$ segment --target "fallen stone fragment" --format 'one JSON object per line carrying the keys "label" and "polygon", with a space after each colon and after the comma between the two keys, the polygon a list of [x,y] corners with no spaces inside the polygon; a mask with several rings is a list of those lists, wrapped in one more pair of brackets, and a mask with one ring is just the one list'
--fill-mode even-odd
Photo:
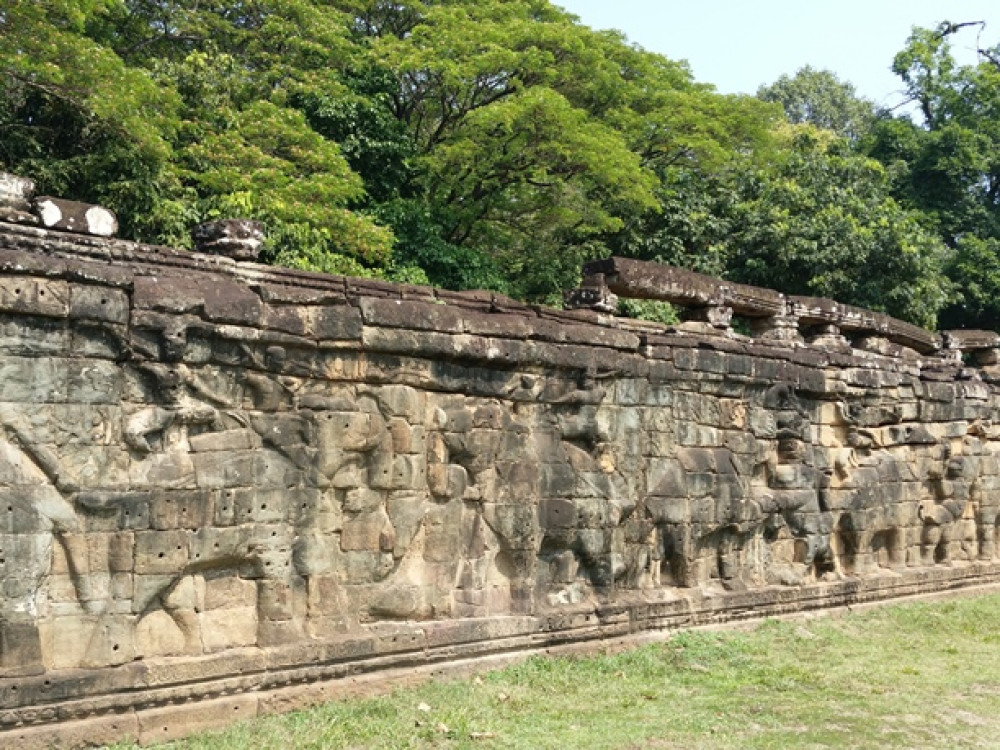
{"label": "fallen stone fragment", "polygon": [[53,229],[82,233],[105,237],[113,237],[118,229],[117,218],[113,212],[101,206],[40,195],[35,201],[34,209],[43,226]]}
{"label": "fallen stone fragment", "polygon": [[0,172],[0,207],[5,207],[19,211],[28,211],[31,206],[31,201],[35,191],[35,183],[29,179],[4,172]]}
{"label": "fallen stone fragment", "polygon": [[258,259],[264,238],[264,226],[262,222],[248,219],[226,219],[199,224],[191,232],[196,251],[206,253],[221,255],[243,261],[254,261]]}

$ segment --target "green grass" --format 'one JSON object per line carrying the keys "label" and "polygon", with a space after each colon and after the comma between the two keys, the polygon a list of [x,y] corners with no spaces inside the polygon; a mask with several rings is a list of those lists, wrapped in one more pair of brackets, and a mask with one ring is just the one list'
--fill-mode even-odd
{"label": "green grass", "polygon": [[330,703],[311,710],[258,719],[221,732],[194,737],[166,747],[214,750],[266,748],[595,748],[1000,748],[1000,594],[938,603],[893,606],[858,615],[793,622],[768,621],[749,632],[686,632],[665,641],[609,656],[534,658],[509,668],[461,680],[441,681],[378,698]]}

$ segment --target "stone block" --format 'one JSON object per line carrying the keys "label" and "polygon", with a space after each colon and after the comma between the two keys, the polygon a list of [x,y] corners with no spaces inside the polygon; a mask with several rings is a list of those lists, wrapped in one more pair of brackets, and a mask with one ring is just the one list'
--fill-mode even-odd
{"label": "stone block", "polygon": [[392,569],[394,561],[391,553],[386,553],[370,550],[352,550],[343,553],[343,575],[347,584],[359,584],[370,583],[384,578]]}
{"label": "stone block", "polygon": [[69,288],[66,282],[57,280],[39,279],[26,276],[11,276],[0,278],[0,310],[24,314],[60,318],[65,318],[69,312]]}
{"label": "stone block", "polygon": [[240,261],[256,261],[260,253],[264,240],[264,226],[262,222],[248,219],[223,219],[199,224],[192,229],[191,236],[197,252],[220,255]]}
{"label": "stone block", "polygon": [[448,306],[396,299],[363,298],[359,301],[364,324],[401,328],[405,328],[453,333],[461,333],[463,329],[461,313],[455,308]]}
{"label": "stone block", "polygon": [[207,700],[189,704],[174,705],[141,711],[137,715],[139,727],[139,742],[143,745],[157,744],[179,739],[189,734],[223,728],[232,724],[255,717],[258,713],[259,696],[252,693]]}
{"label": "stone block", "polygon": [[199,486],[195,465],[189,454],[174,451],[166,453],[153,453],[140,460],[132,460],[128,462],[128,484],[137,489],[145,490],[157,487],[168,489],[193,489]]}
{"label": "stone block", "polygon": [[683,524],[691,522],[692,518],[689,501],[683,497],[663,497],[657,496],[646,498],[645,505],[655,523]]}
{"label": "stone block", "polygon": [[687,487],[686,472],[680,461],[675,458],[655,458],[650,461],[646,492],[650,495],[654,495],[670,497],[683,497],[687,495]]}
{"label": "stone block", "polygon": [[[461,530],[462,504],[459,500],[443,504],[434,504],[428,507],[424,519],[425,538],[423,548],[423,559],[428,562],[441,563],[449,563],[458,558],[462,544]],[[528,508],[529,514],[521,514],[525,518],[515,518],[516,512],[505,510],[513,506],[492,506],[497,510],[493,516],[506,529],[515,534],[529,534],[526,538],[535,539],[537,534],[534,530],[534,525],[528,531],[528,526],[537,523],[534,519],[535,508]],[[528,543],[523,539],[512,537],[505,537],[504,541],[518,545]],[[443,582],[443,586],[451,586],[451,583]]]}
{"label": "stone block", "polygon": [[[381,418],[368,412],[340,412],[329,411],[317,413],[318,442],[322,450],[328,455],[334,451],[368,451],[375,446],[380,436]],[[323,455],[319,459],[323,464]]]}
{"label": "stone block", "polygon": [[360,340],[362,332],[363,324],[361,313],[357,308],[346,305],[317,306],[310,310],[311,324],[311,333],[316,339],[323,341]]}
{"label": "stone block", "polygon": [[212,524],[215,516],[214,499],[213,493],[207,490],[154,490],[150,496],[149,510],[151,527],[158,530],[179,529],[198,529]]}
{"label": "stone block", "polygon": [[302,534],[297,534],[292,545],[292,562],[296,573],[302,576],[313,576],[327,574],[339,569],[339,562],[340,552],[339,541],[333,533],[323,533],[319,531],[310,531]]}
{"label": "stone block", "polygon": [[541,468],[539,489],[544,496],[571,496],[576,493],[577,483],[577,474],[569,464],[544,464]]}
{"label": "stone block", "polygon": [[391,551],[395,543],[394,534],[391,523],[383,508],[371,512],[361,513],[352,517],[345,518],[341,535],[341,549],[345,551]]}
{"label": "stone block", "polygon": [[426,488],[427,466],[424,456],[408,454],[409,455],[398,455],[393,458],[391,487],[396,490],[420,490]]}
{"label": "stone block", "polygon": [[90,359],[79,361],[71,361],[67,363],[68,385],[67,399],[73,404],[101,404],[120,405],[125,384],[124,372],[118,363],[107,361]]}
{"label": "stone block", "polygon": [[215,571],[210,574],[206,573],[204,580],[203,607],[205,611],[213,611],[218,610],[228,612],[235,610],[256,609],[257,603],[257,581],[243,579],[237,576],[235,572]]}
{"label": "stone block", "polygon": [[261,439],[256,431],[248,429],[231,429],[222,431],[208,432],[189,436],[188,441],[190,448],[193,452],[229,452],[255,450],[261,447]]}
{"label": "stone block", "polygon": [[0,623],[0,677],[43,671],[41,640],[37,623],[27,617],[8,617]]}
{"label": "stone block", "polygon": [[35,193],[35,183],[31,179],[0,171],[0,206],[8,207],[20,211],[26,211],[30,210]]}
{"label": "stone block", "polygon": [[351,513],[362,513],[375,511],[385,503],[386,495],[385,491],[371,489],[366,487],[356,487],[346,490],[343,506],[344,511]]}
{"label": "stone block", "polygon": [[64,325],[63,321],[55,318],[43,318],[39,317],[25,318],[9,313],[0,313],[0,354],[32,357],[47,356],[62,356],[70,345],[74,334]]}
{"label": "stone block", "polygon": [[264,459],[259,451],[248,450],[219,453],[193,453],[191,458],[198,487],[211,489],[222,488],[247,487],[254,485]]}
{"label": "stone block", "polygon": [[211,653],[230,649],[257,645],[258,617],[256,606],[240,607],[235,606],[204,611],[197,615],[205,651]]}
{"label": "stone block", "polygon": [[68,312],[69,316],[76,319],[100,321],[123,324],[128,322],[129,316],[129,298],[124,292],[109,287],[77,284],[70,284]]}
{"label": "stone block", "polygon": [[426,399],[425,394],[409,386],[395,385],[390,385],[378,388],[375,394],[382,412],[389,417],[398,417],[404,419],[410,424],[422,424],[424,416]]}
{"label": "stone block", "polygon": [[177,530],[171,531],[143,531],[135,532],[135,573],[143,575],[156,574],[168,574],[182,569],[188,561],[188,532]]}
{"label": "stone block", "polygon": [[576,505],[573,501],[563,498],[549,498],[543,501],[541,513],[542,528],[574,528],[579,522]]}
{"label": "stone block", "polygon": [[254,326],[259,324],[262,316],[262,303],[256,294],[240,283],[221,279],[213,279],[202,286],[204,298],[204,317],[215,322]]}
{"label": "stone block", "polygon": [[483,506],[483,518],[489,526],[500,539],[504,547],[516,550],[524,550],[535,549],[539,533],[539,523],[536,509],[530,505],[498,505],[488,504]]}
{"label": "stone block", "polygon": [[94,235],[102,237],[113,237],[118,229],[117,218],[113,212],[103,207],[95,205],[46,196],[38,196],[34,202],[34,210],[44,227],[54,229]]}
{"label": "stone block", "polygon": [[264,328],[276,330],[300,336],[307,336],[310,332],[310,318],[308,309],[298,306],[265,304],[262,316],[262,324]]}
{"label": "stone block", "polygon": [[106,715],[77,718],[70,722],[28,727],[20,727],[0,732],[0,746],[25,749],[37,748],[99,746],[138,741],[138,722],[134,713],[124,712]]}
{"label": "stone block", "polygon": [[66,360],[51,358],[31,358],[7,356],[0,360],[0,402],[29,403],[60,403],[66,400],[68,392],[68,368]]}

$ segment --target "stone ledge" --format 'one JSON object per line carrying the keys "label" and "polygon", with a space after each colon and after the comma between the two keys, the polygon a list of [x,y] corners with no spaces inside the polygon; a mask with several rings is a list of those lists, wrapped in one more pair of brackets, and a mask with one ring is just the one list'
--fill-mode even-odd
{"label": "stone ledge", "polygon": [[[666,637],[679,630],[740,624],[771,618],[828,612],[920,598],[979,593],[1000,588],[1000,563],[971,563],[947,569],[910,569],[877,577],[813,584],[794,589],[775,587],[744,592],[694,592],[666,601],[641,601],[608,606],[580,607],[533,617],[504,617],[440,625],[467,631],[463,637],[440,639],[438,645],[419,640],[419,647],[358,657],[351,643],[369,644],[360,651],[370,653],[371,636],[295,647],[294,659],[276,659],[289,666],[265,668],[269,654],[278,655],[283,649],[246,649],[244,657],[232,654],[215,658],[161,660],[162,669],[149,670],[141,687],[136,688],[136,664],[121,669],[119,681],[110,678],[105,668],[98,679],[102,691],[73,697],[71,686],[87,683],[87,673],[79,670],[63,675],[53,671],[48,677],[0,681],[0,744],[29,750],[55,745],[74,747],[133,738],[144,744],[166,741],[262,715],[295,710],[324,701],[385,692],[417,681],[496,668],[531,655],[619,648]],[[66,696],[19,710],[9,703],[12,686],[27,692],[35,681],[49,695]],[[397,635],[433,630],[436,622],[395,625]],[[198,667],[214,662],[217,668]],[[159,670],[161,678],[148,679]]]}

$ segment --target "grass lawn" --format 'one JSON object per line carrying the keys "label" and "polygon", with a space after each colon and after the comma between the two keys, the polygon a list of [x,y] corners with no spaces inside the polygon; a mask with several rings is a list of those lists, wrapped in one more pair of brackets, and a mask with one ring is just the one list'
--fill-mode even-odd
{"label": "grass lawn", "polygon": [[306,711],[254,720],[221,733],[201,735],[166,747],[223,750],[330,748],[879,748],[1000,748],[1000,594],[940,602],[891,606],[862,614],[795,622],[767,621],[750,632],[686,632],[659,643],[607,656],[536,658],[499,671],[402,690],[379,698],[332,703]]}

